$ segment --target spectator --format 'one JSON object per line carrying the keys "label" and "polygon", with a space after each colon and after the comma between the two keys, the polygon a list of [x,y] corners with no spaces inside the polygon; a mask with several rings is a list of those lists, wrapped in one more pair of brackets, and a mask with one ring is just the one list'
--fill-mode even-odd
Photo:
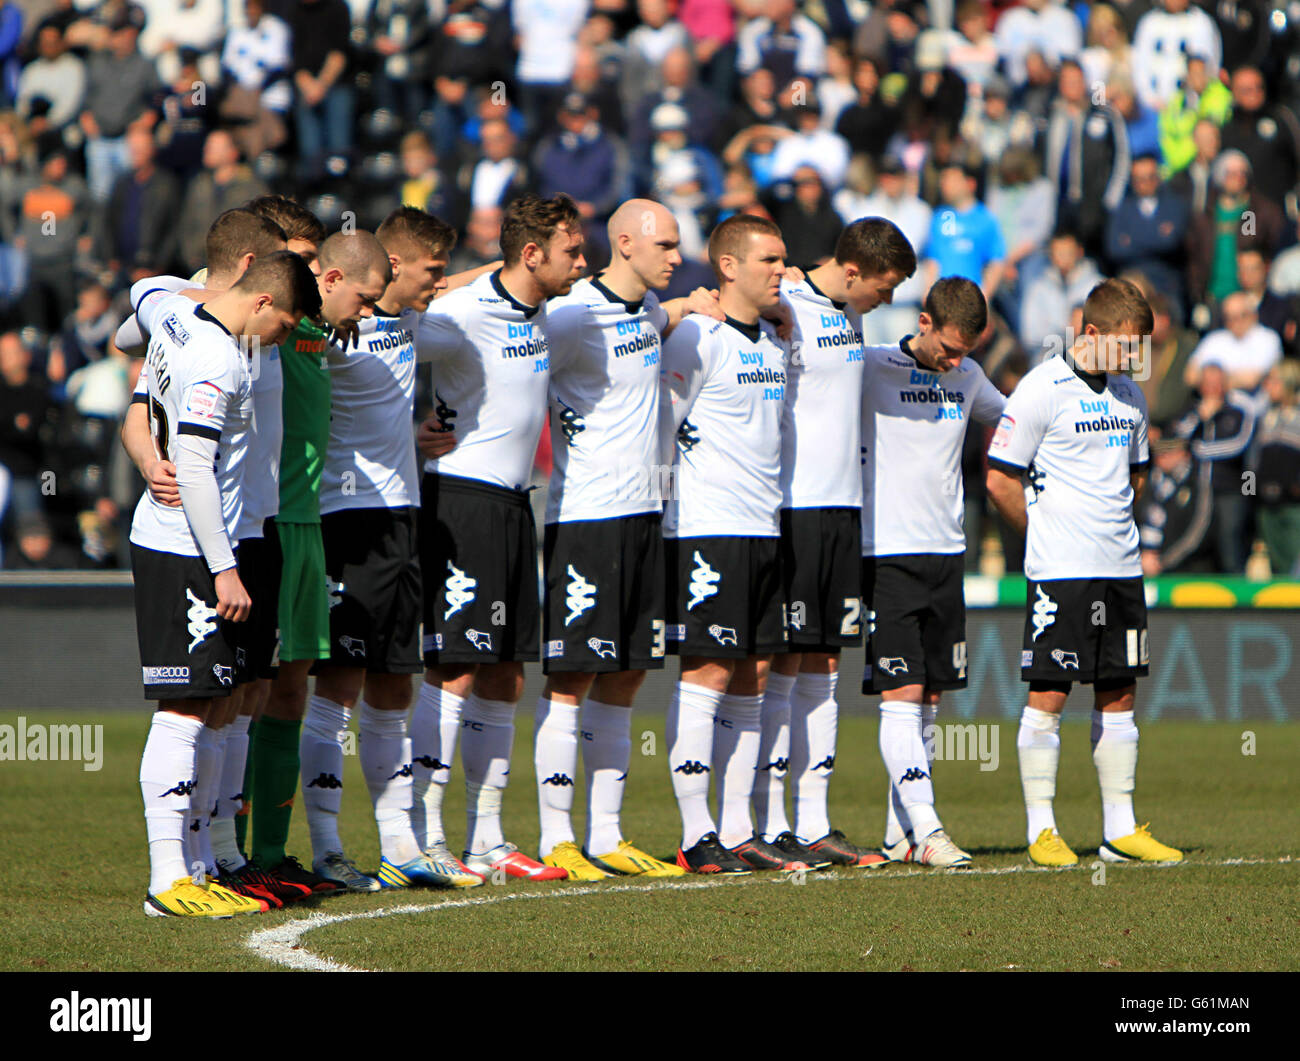
{"label": "spectator", "polygon": [[856,100],[842,110],[834,130],[845,139],[853,153],[865,153],[874,159],[879,159],[884,152],[883,146],[896,133],[897,115],[895,109],[884,101],[880,93],[880,68],[877,59],[862,56],[854,62],[853,81],[857,94]]}
{"label": "spectator", "polygon": [[246,157],[254,158],[264,150],[278,148],[287,136],[286,119],[292,103],[292,84],[290,78],[292,51],[289,27],[284,21],[265,11],[264,0],[244,0],[245,26],[232,28],[226,39],[221,62],[226,81],[220,112],[224,120],[241,123],[234,135]]}
{"label": "spectator", "polygon": [[[185,52],[183,67],[173,83],[156,101],[155,112],[157,120],[154,126],[155,142],[159,145],[158,162],[161,167],[170,171],[185,184],[201,170],[203,147],[215,117],[218,99],[214,92],[210,107],[207,91],[196,91],[194,86],[201,76],[193,53]],[[238,144],[257,144],[247,134],[249,130],[256,131],[252,125],[231,125],[231,131]],[[268,124],[275,119],[259,109],[259,114],[264,114]]]}
{"label": "spectator", "polygon": [[844,183],[850,158],[849,144],[839,134],[823,128],[820,121],[821,113],[819,102],[809,89],[802,97],[803,102],[796,102],[801,98],[792,89],[783,94],[783,102],[791,101],[789,108],[795,131],[781,137],[775,147],[771,175],[773,179],[779,181],[792,179],[795,169],[808,164],[819,171],[824,186],[832,191],[838,190]]}
{"label": "spectator", "polygon": [[42,512],[35,512],[23,516],[16,521],[14,548],[4,554],[4,567],[9,570],[29,571],[44,570],[74,569],[82,566],[77,552],[66,544],[56,541],[48,519]]}
{"label": "spectator", "polygon": [[55,24],[47,24],[38,30],[36,41],[37,57],[22,70],[17,87],[17,110],[25,117],[30,116],[33,99],[42,98],[48,102],[47,118],[51,127],[62,128],[77,116],[85,94],[86,82],[86,69],[82,60],[66,48],[63,32]]}
{"label": "spectator", "polygon": [[953,160],[941,170],[940,178],[943,207],[934,212],[928,239],[924,248],[927,290],[939,277],[963,276],[980,285],[986,298],[991,301],[1000,284],[1006,255],[1002,234],[994,216],[976,196],[977,173],[970,167]]}
{"label": "spectator", "polygon": [[1186,275],[1190,298],[1194,303],[1217,302],[1236,289],[1236,260],[1239,250],[1257,248],[1270,255],[1279,247],[1284,232],[1282,215],[1278,207],[1251,188],[1251,166],[1245,155],[1235,150],[1224,150],[1215,161],[1213,177],[1215,192],[1205,211],[1193,217],[1189,236]]}
{"label": "spectator", "polygon": [[622,137],[626,130],[625,112],[620,101],[616,81],[607,80],[597,52],[585,44],[579,46],[575,53],[574,67],[569,87],[570,91],[585,95],[595,103],[599,120],[603,128]]}
{"label": "spectator", "polygon": [[1297,404],[1297,393],[1300,389],[1300,363],[1288,361],[1275,366],[1266,378],[1265,389],[1269,403],[1260,420],[1249,463],[1256,476],[1256,515],[1260,532],[1268,551],[1272,572],[1275,577],[1300,577],[1300,424],[1300,408]]}
{"label": "spectator", "polygon": [[1101,257],[1106,213],[1116,208],[1122,200],[1129,173],[1131,157],[1125,120],[1113,107],[1090,96],[1079,63],[1067,59],[1061,66],[1058,85],[1059,95],[1047,124],[1045,146],[1045,172],[1057,188],[1057,227],[1069,227],[1079,235],[1089,256]]}
{"label": "spectator", "polygon": [[1157,293],[1150,301],[1154,320],[1150,346],[1150,362],[1145,372],[1135,375],[1147,401],[1150,422],[1154,424],[1171,421],[1186,409],[1191,397],[1191,389],[1185,378],[1186,365],[1199,343],[1199,337],[1194,330],[1177,324],[1173,319],[1168,299]]}
{"label": "spectator", "polygon": [[206,233],[212,222],[224,211],[242,205],[249,200],[267,193],[268,189],[242,162],[237,145],[228,131],[218,129],[209,134],[204,146],[203,159],[204,170],[189,185],[183,198],[178,225],[181,260],[187,273],[196,271],[205,265]]}
{"label": "spectator", "polygon": [[[1291,296],[1300,294],[1300,243],[1291,246],[1275,258],[1270,269],[1269,282],[1269,291],[1282,296]],[[1300,240],[1300,225],[1298,225],[1296,235]]]}
{"label": "spectator", "polygon": [[329,174],[337,177],[346,172],[353,141],[354,94],[349,72],[350,13],[344,0],[293,0],[286,14],[292,40],[292,74],[296,97],[295,114],[298,154],[298,172],[300,179],[311,182]]}
{"label": "spectator", "polygon": [[671,0],[637,0],[636,9],[641,23],[626,36],[625,46],[626,51],[622,69],[620,93],[624,110],[629,113],[644,97],[656,95],[664,85],[661,71],[664,60],[672,50],[687,48],[690,39],[685,27],[674,17]]}
{"label": "spectator", "polygon": [[1091,84],[1107,84],[1114,76],[1132,77],[1130,35],[1122,17],[1116,8],[1107,3],[1094,3],[1090,7],[1086,28],[1087,45],[1080,54],[1079,59],[1087,81]]}
{"label": "spectator", "polygon": [[1058,96],[1058,70],[1047,62],[1043,55],[1036,51],[1031,51],[1026,58],[1027,81],[1022,85],[1013,88],[1011,99],[1017,115],[1032,123],[1036,136],[1040,136],[1046,130],[1053,106]]}
{"label": "spectator", "polygon": [[1005,11],[996,24],[995,39],[1005,72],[1013,87],[1019,88],[1027,82],[1027,58],[1030,53],[1038,53],[1053,67],[1058,66],[1063,59],[1078,57],[1082,49],[1082,30],[1078,19],[1069,8],[1052,0],[1026,0],[1025,4]]}
{"label": "spectator", "polygon": [[1252,67],[1242,67],[1232,73],[1232,115],[1223,128],[1224,148],[1240,150],[1250,161],[1257,188],[1263,196],[1276,205],[1290,204],[1289,209],[1294,210],[1297,178],[1300,173],[1300,123],[1289,107],[1267,101],[1264,79],[1260,71]]}
{"label": "spectator", "polygon": [[[989,186],[987,200],[989,209],[997,221],[1001,232],[1014,235],[1015,241],[1008,249],[1004,273],[1004,283],[999,295],[1003,311],[1014,330],[1020,325],[1021,301],[1034,281],[1047,265],[1046,248],[1054,223],[1055,199],[1051,182],[1040,176],[1037,160],[1032,151],[1024,147],[1009,148],[996,157],[997,180]],[[1067,311],[1074,303],[1065,306]]]}
{"label": "spectator", "polygon": [[[924,249],[928,239],[933,215],[932,208],[911,191],[906,170],[895,156],[886,156],[880,164],[875,191],[862,204],[860,210],[852,217],[841,215],[846,225],[861,216],[878,216],[886,218],[898,226],[918,253]],[[896,288],[891,303],[880,306],[863,318],[864,342],[875,345],[897,342],[900,337],[916,329],[917,318],[926,288],[923,270],[919,269]]]}
{"label": "spectator", "polygon": [[1134,269],[1142,272],[1156,290],[1167,296],[1178,319],[1182,320],[1185,300],[1182,284],[1186,240],[1190,221],[1188,203],[1161,184],[1159,164],[1154,155],[1146,154],[1136,158],[1132,166],[1129,193],[1107,220],[1105,235],[1106,257],[1114,271]]}
{"label": "spectator", "polygon": [[578,35],[587,16],[588,0],[513,0],[511,7],[513,23],[518,42],[516,77],[521,93],[521,100],[532,131],[539,135],[545,118],[555,112],[566,91],[573,69]]}
{"label": "spectator", "polygon": [[[992,164],[1001,158],[1004,152],[1013,147],[1031,145],[1033,140],[1033,124],[1023,115],[1013,115],[1010,110],[1010,85],[1001,75],[994,74],[984,87],[982,104],[974,113],[969,106],[961,127],[961,137],[973,147],[981,158]],[[1047,185],[1050,191],[1050,180]]]}
{"label": "spectator", "polygon": [[1281,341],[1276,332],[1260,324],[1250,296],[1238,291],[1223,300],[1223,327],[1206,335],[1189,361],[1185,373],[1186,382],[1193,388],[1199,388],[1205,371],[1211,365],[1217,365],[1226,376],[1226,385],[1235,391],[1252,392],[1257,389],[1268,372],[1282,358]]}
{"label": "spectator", "polygon": [[948,35],[947,64],[960,76],[975,100],[980,100],[984,89],[995,74],[999,58],[998,48],[990,26],[989,12],[982,0],[963,0],[957,5],[955,17],[956,30]]}
{"label": "spectator", "polygon": [[[1219,79],[1209,77],[1206,61],[1202,56],[1192,55],[1187,58],[1187,72],[1182,82],[1159,114],[1159,135],[1166,176],[1181,171],[1201,155],[1196,136],[1196,125],[1202,121],[1207,121],[1217,128],[1226,122],[1232,108],[1232,93]],[[1212,161],[1213,153],[1204,161]]]}
{"label": "spectator", "polygon": [[221,44],[225,31],[225,3],[221,0],[137,0],[144,14],[139,40],[140,53],[150,62],[161,79],[168,82],[177,75],[182,65],[181,51],[189,51],[199,56],[215,52]]}
{"label": "spectator", "polygon": [[86,151],[87,182],[96,201],[103,202],[108,199],[114,182],[129,166],[125,136],[128,125],[143,117],[149,125],[153,120],[147,109],[161,84],[152,64],[137,49],[137,40],[145,19],[141,8],[129,3],[110,24],[105,47],[92,53],[87,65],[86,96],[79,123],[87,138]]}
{"label": "spectator", "polygon": [[[1021,312],[1019,338],[1033,365],[1050,352],[1048,339],[1055,337],[1059,342],[1063,335],[1063,328],[1074,306],[1082,304],[1091,290],[1102,278],[1095,264],[1084,256],[1083,246],[1072,232],[1062,230],[1053,235],[1048,245],[1049,267],[1041,272],[1025,289]],[[1069,347],[1067,340],[1061,348]]]}
{"label": "spectator", "polygon": [[1210,531],[1213,518],[1214,496],[1210,480],[1210,465],[1199,467],[1192,457],[1187,439],[1174,435],[1162,435],[1158,428],[1152,427],[1150,448],[1152,460],[1149,485],[1138,502],[1137,520],[1139,531],[1143,574],[1149,578],[1168,573],[1213,572],[1217,569]]}
{"label": "spectator", "polygon": [[723,177],[723,189],[718,201],[719,208],[718,223],[733,215],[741,213],[763,213],[765,209],[760,203],[757,184],[743,163],[729,167]]}
{"label": "spectator", "polygon": [[821,264],[832,255],[843,224],[835,210],[817,168],[811,165],[801,165],[795,169],[791,182],[793,194],[788,197],[775,200],[769,208],[772,219],[782,228],[789,261],[802,267],[810,267]]}
{"label": "spectator", "polygon": [[682,0],[679,10],[679,16],[690,37],[693,58],[700,70],[701,76],[720,100],[729,100],[734,96],[735,80],[735,40],[734,13],[730,0]]}
{"label": "spectator", "polygon": [[0,334],[0,527],[43,512],[40,473],[47,466],[45,446],[42,436],[45,426],[53,417],[55,409],[48,395],[48,382],[33,370],[31,351],[16,332]]}
{"label": "spectator", "polygon": [[1161,154],[1158,113],[1142,105],[1135,97],[1131,80],[1125,75],[1116,75],[1106,86],[1105,90],[1110,105],[1124,118],[1131,156],[1152,155],[1160,162]]}
{"label": "spectator", "polygon": [[641,163],[647,162],[654,135],[651,125],[652,115],[659,106],[666,103],[681,107],[690,117],[692,140],[705,145],[713,143],[720,116],[715,96],[711,91],[696,82],[690,52],[685,48],[675,48],[666,55],[661,66],[662,88],[639,102],[631,114],[628,133],[629,147]]}
{"label": "spectator", "polygon": [[403,136],[400,145],[400,160],[404,178],[401,190],[402,205],[412,206],[444,219],[457,217],[457,204],[453,185],[439,167],[438,157],[428,136],[421,131],[412,131]]}
{"label": "spectator", "polygon": [[713,147],[717,150],[724,150],[744,134],[750,133],[754,126],[774,126],[780,124],[782,117],[776,96],[776,81],[770,70],[760,67],[742,80],[740,98],[734,105],[719,129]]}
{"label": "spectator", "polygon": [[498,118],[483,122],[481,129],[481,157],[463,170],[462,187],[467,191],[472,211],[489,207],[503,209],[513,200],[523,194],[529,183],[529,172],[525,165],[516,155],[517,139],[507,120]]}
{"label": "spectator", "polygon": [[795,0],[766,0],[766,17],[756,18],[746,24],[737,35],[737,69],[743,74],[749,74],[761,66],[772,72],[778,85],[785,85],[796,76],[816,79],[826,72],[826,41],[822,29],[806,15],[799,13]]}
{"label": "spectator", "polygon": [[692,143],[689,138],[690,117],[685,109],[675,104],[666,103],[660,105],[651,116],[650,123],[655,138],[650,154],[651,181],[644,190],[649,191],[658,180],[660,169],[677,156],[685,154],[691,158],[701,181],[703,193],[710,199],[717,199],[723,192],[722,172],[717,160],[708,149],[697,143]]}
{"label": "spectator", "polygon": [[1169,179],[1168,185],[1171,191],[1188,202],[1191,216],[1195,217],[1205,211],[1213,185],[1213,165],[1221,147],[1221,135],[1219,127],[1211,118],[1197,119],[1191,133],[1194,151],[1192,159]]}
{"label": "spectator", "polygon": [[1201,8],[1190,5],[1190,0],[1161,0],[1161,6],[1151,10],[1139,20],[1133,41],[1132,60],[1137,96],[1144,106],[1158,112],[1164,108],[1186,74],[1186,57],[1194,54],[1204,58],[1209,78],[1216,77],[1221,64],[1222,48],[1219,32],[1213,20]]}
{"label": "spectator", "polygon": [[1243,475],[1247,453],[1254,434],[1256,415],[1254,400],[1238,391],[1229,389],[1229,375],[1218,361],[1207,361],[1199,378],[1199,400],[1172,426],[1172,432],[1190,443],[1191,455],[1198,464],[1209,465],[1210,486],[1213,494],[1213,514],[1210,532],[1219,572],[1233,574],[1244,573],[1247,554],[1248,501],[1243,491]]}
{"label": "spectator", "polygon": [[1277,333],[1282,343],[1283,356],[1292,357],[1300,355],[1297,345],[1297,299],[1276,295],[1268,290],[1267,281],[1269,267],[1267,258],[1259,249],[1251,248],[1238,253],[1238,282],[1241,292],[1249,297],[1252,308],[1261,324]]}
{"label": "spectator", "polygon": [[604,222],[619,203],[630,195],[630,167],[625,144],[602,128],[594,101],[578,93],[572,93],[565,97],[559,112],[559,133],[544,138],[537,147],[534,163],[540,195],[547,199],[564,190],[573,197],[585,222]]}
{"label": "spectator", "polygon": [[133,127],[126,136],[130,171],[116,180],[106,211],[99,213],[98,252],[111,271],[134,280],[146,275],[170,272],[178,250],[176,221],[180,205],[180,192],[174,176],[156,166],[156,150],[152,132],[142,127]]}
{"label": "spectator", "polygon": [[967,106],[967,87],[959,74],[948,65],[946,40],[938,31],[927,31],[918,38],[913,71],[899,105],[905,115],[919,110],[927,117],[928,136],[955,138]]}
{"label": "spectator", "polygon": [[371,0],[365,21],[365,37],[374,55],[375,63],[372,82],[376,105],[393,111],[413,123],[428,104],[429,50],[434,25],[428,0]]}
{"label": "spectator", "polygon": [[474,207],[470,213],[466,228],[466,238],[458,243],[448,268],[451,273],[475,269],[500,259],[501,253],[499,242],[503,211],[499,206]]}
{"label": "spectator", "polygon": [[0,109],[12,107],[18,92],[18,80],[22,66],[21,57],[23,43],[24,13],[20,5],[12,0],[5,0],[0,6]]}
{"label": "spectator", "polygon": [[445,19],[433,37],[430,54],[430,67],[435,73],[433,80],[434,147],[442,159],[450,160],[456,157],[461,129],[470,118],[470,91],[472,85],[502,82],[511,74],[512,53],[509,8],[489,0],[449,0]]}
{"label": "spectator", "polygon": [[116,331],[121,322],[120,314],[114,309],[108,289],[96,279],[81,285],[78,291],[76,310],[63,322],[60,340],[65,368],[69,376],[67,389],[70,397],[75,397],[72,378],[77,371],[89,364],[105,359]]}
{"label": "spectator", "polygon": [[816,84],[816,94],[822,106],[822,126],[829,131],[834,131],[842,112],[858,99],[858,91],[853,80],[853,58],[846,39],[834,39],[827,44],[827,73]]}

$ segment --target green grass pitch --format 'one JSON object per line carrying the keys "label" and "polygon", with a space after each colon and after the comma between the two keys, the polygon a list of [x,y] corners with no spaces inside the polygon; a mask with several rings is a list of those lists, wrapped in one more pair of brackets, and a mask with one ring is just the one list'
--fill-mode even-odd
{"label": "green grass pitch", "polygon": [[[938,808],[952,836],[975,855],[974,873],[908,867],[805,875],[802,883],[760,873],[743,879],[646,882],[624,879],[591,885],[507,883],[458,892],[419,890],[333,898],[261,915],[208,923],[145,918],[140,907],[148,875],[137,775],[147,722],[141,714],[28,716],[28,722],[103,723],[103,768],[89,773],[79,762],[0,762],[0,822],[3,826],[5,916],[0,919],[0,968],[11,970],[270,970],[290,964],[393,970],[1300,970],[1299,811],[1292,782],[1300,755],[1300,725],[1153,723],[1143,728],[1136,807],[1158,838],[1186,850],[1187,865],[1095,867],[1101,815],[1085,721],[1065,722],[1057,813],[1061,832],[1081,856],[1080,868],[1063,871],[1032,870],[1025,858],[1014,722],[1000,724],[998,770],[982,771],[978,762],[938,762],[935,767]],[[831,799],[833,823],[861,843],[880,839],[886,779],[876,747],[876,724],[864,705],[844,709]],[[667,774],[662,715],[636,714],[624,820],[627,837],[662,858],[676,849],[678,820]],[[521,707],[510,788],[505,801],[507,836],[534,854],[538,835],[529,709]],[[378,863],[377,840],[358,760],[346,760],[343,839],[364,869]],[[453,845],[464,836],[464,794],[458,767],[444,814]],[[290,851],[311,861],[302,810],[295,814]],[[277,927],[284,932],[250,949],[250,936]]]}

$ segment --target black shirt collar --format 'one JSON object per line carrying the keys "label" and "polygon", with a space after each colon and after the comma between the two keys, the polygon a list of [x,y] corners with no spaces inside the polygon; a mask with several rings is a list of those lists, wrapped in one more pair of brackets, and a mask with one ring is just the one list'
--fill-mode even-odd
{"label": "black shirt collar", "polygon": [[724,320],[726,324],[731,326],[742,333],[752,343],[757,343],[761,336],[761,323],[756,323],[752,325],[745,324],[734,319],[729,316],[725,316]]}
{"label": "black shirt collar", "polygon": [[525,318],[530,318],[537,313],[540,306],[529,306],[516,300],[504,287],[500,279],[501,270],[499,269],[490,274],[490,282],[496,292],[516,309],[522,313]]}
{"label": "black shirt collar", "polygon": [[206,304],[199,304],[195,310],[195,316],[201,319],[214,324],[227,334],[234,338],[225,325],[211,314],[206,308]]}
{"label": "black shirt collar", "polygon": [[1107,387],[1107,372],[1089,373],[1080,367],[1068,351],[1064,351],[1061,356],[1065,362],[1078,377],[1095,393],[1099,394]]}
{"label": "black shirt collar", "polygon": [[601,280],[603,273],[591,278],[591,285],[609,301],[623,305],[629,315],[638,315],[642,309],[644,298],[631,302],[620,297],[607,287]]}
{"label": "black shirt collar", "polygon": [[914,336],[910,334],[902,338],[899,343],[899,348],[902,354],[912,360],[919,366],[924,368],[914,354],[910,346],[910,341]]}
{"label": "black shirt collar", "polygon": [[814,282],[809,275],[805,274],[805,281],[815,294],[827,299],[831,303],[833,307],[840,311],[844,310],[847,304],[845,301],[839,301],[832,299],[822,291]]}

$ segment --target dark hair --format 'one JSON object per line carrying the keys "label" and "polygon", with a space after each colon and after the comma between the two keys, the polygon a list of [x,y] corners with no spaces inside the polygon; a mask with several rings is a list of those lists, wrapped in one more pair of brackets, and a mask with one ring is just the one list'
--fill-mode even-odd
{"label": "dark hair", "polygon": [[1134,327],[1139,335],[1149,335],[1153,327],[1153,313],[1150,305],[1136,284],[1126,279],[1106,279],[1097,284],[1090,292],[1083,306],[1083,327],[1093,324],[1101,335],[1117,335],[1126,324]]}
{"label": "dark hair", "polygon": [[283,306],[292,313],[314,318],[319,316],[321,309],[321,299],[316,279],[302,257],[285,249],[256,258],[232,290],[270,294],[278,306]]}
{"label": "dark hair", "polygon": [[974,340],[982,334],[988,322],[987,304],[981,288],[967,277],[949,276],[940,279],[930,288],[923,305],[924,312],[931,318],[934,328],[940,331],[951,323],[965,340]]}
{"label": "dark hair", "polygon": [[429,253],[436,257],[449,252],[456,244],[457,234],[452,227],[440,219],[414,207],[401,206],[387,216],[376,231],[376,235],[389,254],[406,254],[413,257],[421,253]]}
{"label": "dark hair", "polygon": [[722,256],[741,257],[751,234],[764,234],[783,238],[779,226],[769,218],[753,214],[736,214],[723,221],[714,228],[709,238],[708,247],[709,259],[716,275],[721,278],[719,264]]}
{"label": "dark hair", "polygon": [[205,250],[207,267],[210,273],[224,274],[232,272],[244,256],[251,253],[257,258],[284,249],[287,238],[281,226],[266,216],[241,207],[228,210],[217,217],[207,232]]}
{"label": "dark hair", "polygon": [[526,246],[531,242],[544,250],[558,230],[562,228],[580,232],[581,219],[575,202],[569,195],[561,193],[550,199],[543,199],[535,195],[526,195],[511,203],[504,214],[499,241],[504,262],[508,266],[518,263]]}
{"label": "dark hair", "polygon": [[896,270],[905,278],[912,276],[917,266],[915,250],[902,232],[893,222],[881,217],[864,217],[853,222],[843,229],[836,243],[834,258],[838,264],[854,264],[864,276],[879,276]]}
{"label": "dark hair", "polygon": [[285,231],[286,240],[302,240],[318,246],[327,236],[326,227],[315,214],[291,198],[279,195],[265,195],[249,201],[244,208],[271,219]]}

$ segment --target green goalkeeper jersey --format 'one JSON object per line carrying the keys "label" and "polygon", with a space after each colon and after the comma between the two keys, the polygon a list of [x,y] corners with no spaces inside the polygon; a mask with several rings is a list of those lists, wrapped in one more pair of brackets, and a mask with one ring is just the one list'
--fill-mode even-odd
{"label": "green goalkeeper jersey", "polygon": [[279,483],[280,505],[277,520],[286,523],[316,524],[320,522],[319,499],[323,466],[329,437],[331,397],[330,373],[326,361],[327,332],[304,318],[280,349],[284,380],[283,401],[283,436]]}

